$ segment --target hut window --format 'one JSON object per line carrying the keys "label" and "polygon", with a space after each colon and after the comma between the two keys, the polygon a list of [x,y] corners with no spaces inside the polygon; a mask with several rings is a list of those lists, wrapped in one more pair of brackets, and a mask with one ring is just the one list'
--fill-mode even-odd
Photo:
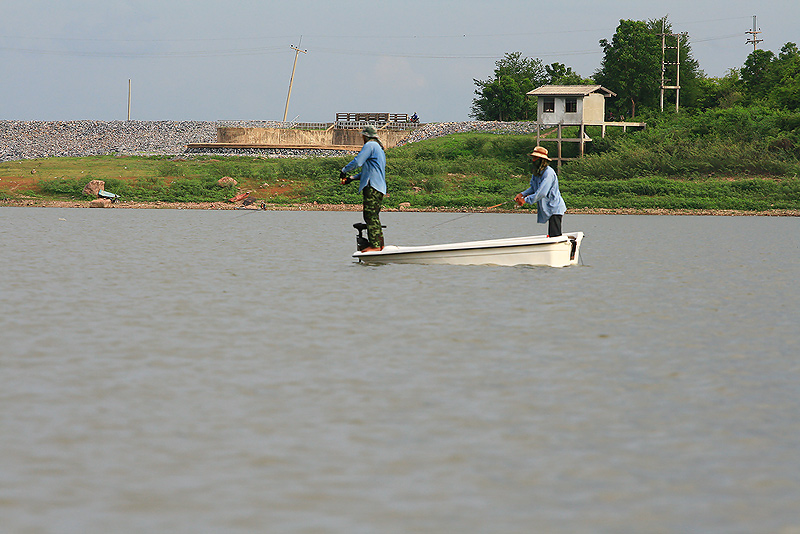
{"label": "hut window", "polygon": [[573,98],[566,98],[565,103],[565,112],[570,113],[576,113],[577,111],[577,98],[571,97]]}
{"label": "hut window", "polygon": [[555,99],[552,97],[545,97],[543,100],[543,104],[542,111],[545,113],[551,113],[555,112]]}

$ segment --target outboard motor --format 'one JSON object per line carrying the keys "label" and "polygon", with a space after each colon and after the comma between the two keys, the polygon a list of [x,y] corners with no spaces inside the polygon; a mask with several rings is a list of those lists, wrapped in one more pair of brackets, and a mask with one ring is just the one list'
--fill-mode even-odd
{"label": "outboard motor", "polygon": [[[363,222],[353,223],[353,227],[358,230],[358,234],[356,237],[357,250],[361,251],[370,246],[369,240],[363,236],[363,232],[367,230],[367,224]],[[386,225],[382,225],[382,228],[386,228]]]}
{"label": "outboard motor", "polygon": [[577,240],[575,236],[569,236],[570,235],[566,236],[568,237],[571,243],[571,247],[570,260],[574,260],[577,247]]}

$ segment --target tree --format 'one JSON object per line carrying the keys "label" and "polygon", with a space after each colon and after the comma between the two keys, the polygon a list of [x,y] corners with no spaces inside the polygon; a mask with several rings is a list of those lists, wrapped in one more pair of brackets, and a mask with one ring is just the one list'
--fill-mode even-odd
{"label": "tree", "polygon": [[767,98],[770,88],[775,82],[772,71],[772,63],[775,59],[774,53],[767,50],[754,50],[747,58],[741,72],[742,79],[746,93],[746,97],[749,102],[763,101]]}
{"label": "tree", "polygon": [[694,107],[699,110],[705,110],[713,108],[729,108],[740,102],[743,97],[741,87],[741,81],[738,69],[730,69],[724,77],[720,78],[706,77],[702,76],[697,80],[698,94]]}
{"label": "tree", "polygon": [[540,59],[524,58],[521,52],[505,53],[503,58],[495,63],[494,77],[484,80],[473,79],[477,87],[470,115],[478,120],[523,120],[535,115],[535,101],[526,99],[524,94],[547,82],[547,75]]}
{"label": "tree", "polygon": [[510,75],[503,75],[500,79],[489,82],[483,88],[482,94],[485,99],[485,104],[479,120],[512,120],[517,118],[522,107],[524,96],[515,80]]}
{"label": "tree", "polygon": [[560,63],[554,63],[551,64],[544,67],[548,78],[547,83],[553,85],[581,85],[592,84],[595,82],[590,79],[585,79],[573,71],[572,68]]}
{"label": "tree", "polygon": [[[611,103],[609,107],[614,108],[617,113],[624,113],[623,106],[629,105],[629,112],[631,117],[635,116],[637,107],[659,108],[662,59],[662,38],[661,34],[665,34],[665,45],[679,49],[680,77],[680,98],[683,105],[692,106],[700,95],[699,79],[701,75],[698,62],[691,56],[691,50],[687,35],[672,36],[673,31],[667,17],[647,21],[621,20],[611,42],[603,38],[600,42],[605,54],[600,68],[594,75],[595,81],[613,91],[620,97],[616,104]],[[678,76],[677,67],[668,65],[664,73],[666,85],[678,85]],[[665,93],[665,100],[673,102],[677,93]],[[674,55],[670,59],[668,51],[663,58],[666,63],[675,63]]]}
{"label": "tree", "polygon": [[792,110],[800,110],[800,51],[795,43],[789,42],[784,45],[774,64],[774,77],[776,82],[772,89],[770,96],[772,101],[776,106]]}
{"label": "tree", "polygon": [[615,92],[620,97],[620,101],[630,102],[630,116],[634,118],[637,105],[655,105],[660,85],[660,41],[643,21],[621,20],[610,43],[605,39],[599,40],[605,54],[600,68],[594,76],[595,81]]}
{"label": "tree", "polygon": [[792,110],[800,110],[800,51],[795,43],[789,42],[782,47],[778,56],[768,50],[755,50],[747,58],[741,72],[745,94],[745,98],[748,103],[767,103],[772,106]]}

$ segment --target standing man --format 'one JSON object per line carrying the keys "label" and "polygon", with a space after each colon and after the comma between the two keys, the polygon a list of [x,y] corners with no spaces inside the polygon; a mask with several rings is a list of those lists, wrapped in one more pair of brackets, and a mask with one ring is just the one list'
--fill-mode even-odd
{"label": "standing man", "polygon": [[[363,196],[363,217],[367,227],[369,246],[363,249],[361,252],[378,251],[383,249],[384,241],[379,215],[382,205],[383,198],[387,191],[385,172],[386,158],[384,148],[379,139],[375,127],[367,125],[362,131],[363,146],[358,155],[340,171],[340,181],[342,185],[354,180],[359,179],[359,189]],[[361,166],[361,173],[349,178],[346,173]]]}
{"label": "standing man", "polygon": [[530,183],[530,187],[516,196],[514,200],[519,208],[526,203],[532,204],[537,202],[537,223],[548,223],[548,237],[556,237],[562,235],[561,227],[562,217],[566,210],[566,205],[560,194],[556,172],[549,165],[550,160],[547,149],[538,145],[530,155],[533,161],[534,168]]}

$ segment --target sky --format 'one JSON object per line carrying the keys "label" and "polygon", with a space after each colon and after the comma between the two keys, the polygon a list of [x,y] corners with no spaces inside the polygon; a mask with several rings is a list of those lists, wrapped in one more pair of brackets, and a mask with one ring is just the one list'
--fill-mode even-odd
{"label": "sky", "polygon": [[603,55],[599,40],[611,40],[620,21],[669,18],[674,32],[688,32],[693,56],[707,76],[722,77],[732,68],[741,68],[753,48],[748,33],[757,15],[759,48],[777,53],[786,42],[800,43],[800,0],[676,0],[625,0],[540,2],[535,0],[408,0],[389,2],[382,0],[225,0],[73,0],[69,2],[36,0],[0,0],[0,120],[126,120],[129,108],[131,120],[284,120],[304,122],[332,122],[337,112],[418,113],[422,122],[468,121],[477,80],[491,79],[497,61],[512,51],[547,63],[562,63],[588,78],[600,67]]}

